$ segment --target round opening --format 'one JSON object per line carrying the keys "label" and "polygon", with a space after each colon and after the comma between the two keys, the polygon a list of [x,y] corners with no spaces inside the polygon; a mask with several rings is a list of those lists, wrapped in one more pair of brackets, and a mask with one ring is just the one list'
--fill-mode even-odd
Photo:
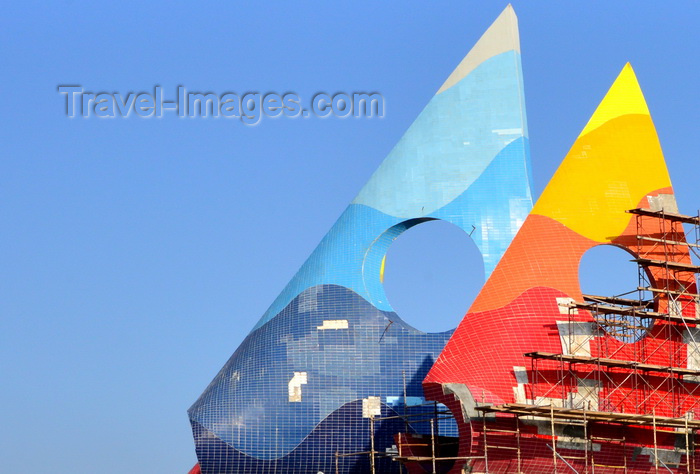
{"label": "round opening", "polygon": [[[588,302],[598,301],[602,304],[626,308],[631,306],[625,300],[635,301],[637,306],[652,303],[639,300],[639,293],[637,289],[639,281],[638,266],[629,260],[635,257],[627,251],[614,245],[599,245],[588,250],[583,256],[579,265],[579,279],[582,293],[590,298]],[[602,326],[610,335],[623,342],[633,342],[641,339],[648,331],[653,323],[651,319],[612,314],[602,314],[598,316],[603,322]],[[611,297],[619,300],[604,300]]]}
{"label": "round opening", "polygon": [[384,266],[384,290],[389,302],[400,318],[417,329],[427,332],[439,332],[454,329],[464,316],[485,282],[483,261],[480,251],[470,237],[460,228],[446,221],[432,220],[415,226],[400,235],[388,249]]}

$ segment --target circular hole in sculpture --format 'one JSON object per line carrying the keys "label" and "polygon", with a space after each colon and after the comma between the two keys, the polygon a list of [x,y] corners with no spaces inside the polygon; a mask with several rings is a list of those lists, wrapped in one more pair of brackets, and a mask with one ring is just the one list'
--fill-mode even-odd
{"label": "circular hole in sculpture", "polygon": [[384,267],[384,290],[390,304],[402,320],[419,330],[426,332],[440,332],[454,329],[465,315],[484,283],[484,266],[481,254],[473,240],[460,228],[446,221],[432,220],[415,226],[400,235],[388,249]]}
{"label": "circular hole in sculpture", "polygon": [[[582,293],[589,298],[586,302],[591,303],[599,302],[600,307],[611,306],[627,310],[634,307],[640,310],[651,309],[653,302],[646,300],[640,300],[638,291],[639,281],[638,265],[630,261],[634,256],[622,248],[612,245],[599,245],[588,250],[582,257],[579,267],[579,280]],[[610,335],[623,342],[628,343],[638,341],[644,337],[653,324],[653,319],[617,314],[607,314],[603,311],[599,311],[595,316],[601,323],[601,327]],[[607,298],[616,298],[611,300]]]}

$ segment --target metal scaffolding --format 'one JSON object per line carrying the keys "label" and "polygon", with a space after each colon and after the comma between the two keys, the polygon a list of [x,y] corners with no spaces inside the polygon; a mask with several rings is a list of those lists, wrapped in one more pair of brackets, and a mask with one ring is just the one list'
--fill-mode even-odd
{"label": "metal scaffolding", "polygon": [[[336,474],[341,472],[340,463],[343,458],[366,456],[369,460],[370,472],[374,474],[378,472],[375,461],[380,457],[387,457],[400,462],[413,462],[430,463],[433,473],[437,473],[438,465],[442,463],[451,463],[459,459],[466,460],[484,457],[461,457],[441,455],[442,450],[446,447],[459,445],[456,438],[443,439],[439,434],[439,420],[453,420],[451,412],[440,407],[438,402],[430,402],[409,407],[419,413],[411,413],[405,409],[403,414],[391,416],[381,416],[369,415],[370,434],[370,450],[345,453],[335,452],[335,468]],[[411,426],[421,423],[428,423],[430,427],[430,437],[423,437],[424,441],[404,443],[399,433],[395,451],[382,452],[375,450],[375,426],[377,422],[400,419],[404,421],[407,433],[412,432]],[[418,456],[405,453],[406,448],[410,449],[415,447],[429,448],[429,455],[423,456]],[[429,413],[426,408],[431,408]]]}
{"label": "metal scaffolding", "polygon": [[[635,215],[636,233],[625,245],[635,250],[639,277],[638,287],[623,295],[608,296],[584,295],[583,300],[567,302],[566,321],[558,322],[563,352],[555,353],[534,350],[525,354],[532,362],[524,403],[480,404],[475,408],[483,417],[471,420],[472,431],[481,433],[481,446],[472,442],[470,459],[481,462],[484,472],[523,472],[523,460],[528,449],[525,443],[543,442],[551,452],[551,468],[554,473],[628,472],[636,467],[630,464],[642,453],[648,454],[653,472],[697,472],[696,437],[700,424],[693,416],[700,407],[700,316],[696,280],[700,267],[692,263],[687,250],[698,256],[700,233],[700,217],[640,209],[629,211]],[[684,225],[693,226],[687,238]],[[504,468],[503,459],[510,463]]]}
{"label": "metal scaffolding", "polygon": [[[595,472],[596,468],[628,470],[628,437],[608,438],[591,435],[591,426],[604,424],[619,426],[623,433],[635,427],[650,430],[653,441],[653,463],[655,471],[685,468],[685,472],[695,472],[695,439],[700,422],[693,419],[694,410],[700,407],[700,333],[697,329],[700,318],[696,280],[700,267],[693,264],[685,248],[697,256],[700,236],[700,217],[642,209],[632,209],[636,222],[635,248],[639,279],[637,288],[624,295],[608,296],[584,295],[583,301],[571,301],[568,305],[568,328],[560,334],[564,351],[558,354],[536,351],[525,354],[531,361],[530,397],[527,404],[508,404],[476,408],[484,412],[508,413],[518,418],[525,416],[532,420],[550,419],[554,472],[561,466],[567,466],[567,472],[579,472],[557,451],[555,421],[582,423],[584,428],[584,455],[571,458],[587,472]],[[660,458],[659,437],[670,432],[685,439],[683,450],[674,448],[674,453],[685,459],[670,466]],[[592,448],[594,443],[618,443],[622,452],[620,464],[599,464]],[[687,238],[683,224],[693,227]]]}
{"label": "metal scaffolding", "polygon": [[[336,453],[336,472],[339,459],[349,456],[369,456],[371,469],[375,474],[375,457],[388,456],[402,463],[420,464],[424,472],[446,472],[454,462],[463,461],[470,472],[534,472],[524,462],[537,449],[538,462],[550,462],[541,456],[542,450],[551,449],[551,473],[628,472],[639,468],[639,453],[647,455],[654,472],[698,472],[696,438],[700,424],[693,416],[700,408],[700,298],[696,284],[696,273],[700,273],[700,266],[693,264],[687,252],[700,257],[700,217],[642,209],[627,211],[636,216],[636,234],[623,244],[635,250],[639,276],[638,287],[625,294],[612,296],[584,295],[582,301],[568,301],[565,321],[557,321],[562,345],[561,354],[535,350],[524,354],[531,362],[524,400],[496,405],[481,402],[474,408],[482,415],[471,418],[472,441],[467,453],[457,451],[458,438],[440,437],[439,420],[451,418],[450,412],[435,404],[431,414],[417,406],[419,413],[407,413],[404,393],[404,414],[391,417],[371,417],[371,450],[354,453]],[[399,433],[395,452],[378,453],[374,448],[374,422],[402,417],[405,424],[405,438]],[[410,427],[418,423],[430,423],[430,435],[408,437]],[[683,225],[692,227],[688,237]]]}

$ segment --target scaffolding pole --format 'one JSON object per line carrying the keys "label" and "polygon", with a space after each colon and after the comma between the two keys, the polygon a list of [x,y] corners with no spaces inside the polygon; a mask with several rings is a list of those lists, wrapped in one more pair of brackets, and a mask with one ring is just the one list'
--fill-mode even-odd
{"label": "scaffolding pole", "polygon": [[517,452],[517,470],[518,474],[522,474],[521,455],[521,440],[520,423],[519,416],[516,415],[515,420],[516,420]]}
{"label": "scaffolding pole", "polygon": [[434,421],[430,419],[431,433],[431,456],[432,470],[432,474],[437,474],[436,469],[436,461],[435,444]]}
{"label": "scaffolding pole", "polygon": [[652,412],[653,433],[654,447],[654,460],[655,472],[659,473],[658,472],[659,463],[658,452],[657,437],[656,426],[656,422],[655,409],[653,409]]}
{"label": "scaffolding pole", "polygon": [[690,474],[690,465],[689,446],[688,425],[687,423],[688,415],[687,413],[685,419],[686,420],[684,433],[685,435],[685,443],[686,465],[686,472]]}
{"label": "scaffolding pole", "polygon": [[371,473],[376,474],[375,465],[375,453],[374,430],[374,415],[370,415],[370,429],[371,433],[370,434],[371,440],[370,461]]}
{"label": "scaffolding pole", "polygon": [[551,448],[553,453],[553,458],[554,474],[557,474],[558,470],[557,469],[557,455],[556,446],[555,429],[554,414],[553,405],[550,404],[550,422],[551,430],[552,444]]}

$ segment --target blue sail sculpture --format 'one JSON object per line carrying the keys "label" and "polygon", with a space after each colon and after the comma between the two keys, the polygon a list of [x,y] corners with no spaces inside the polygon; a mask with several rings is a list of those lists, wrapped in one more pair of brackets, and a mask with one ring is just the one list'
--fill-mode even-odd
{"label": "blue sail sculpture", "polygon": [[[451,222],[470,234],[482,254],[487,278],[499,260],[532,207],[530,165],[517,21],[512,8],[508,6],[444,83],[371,178],[189,411],[200,469],[204,474],[336,472],[336,454],[369,450],[370,418],[403,412],[404,404],[419,404],[424,401],[421,382],[453,332],[424,333],[408,325],[392,309],[384,293],[382,278],[383,259],[391,242],[410,227],[435,218]],[[394,434],[405,429],[402,419],[374,424],[376,451],[390,449]],[[367,456],[339,457],[338,472],[356,474],[371,470]],[[398,465],[383,458],[376,459],[379,472],[398,472]],[[417,422],[408,428],[418,432],[426,428]]]}

